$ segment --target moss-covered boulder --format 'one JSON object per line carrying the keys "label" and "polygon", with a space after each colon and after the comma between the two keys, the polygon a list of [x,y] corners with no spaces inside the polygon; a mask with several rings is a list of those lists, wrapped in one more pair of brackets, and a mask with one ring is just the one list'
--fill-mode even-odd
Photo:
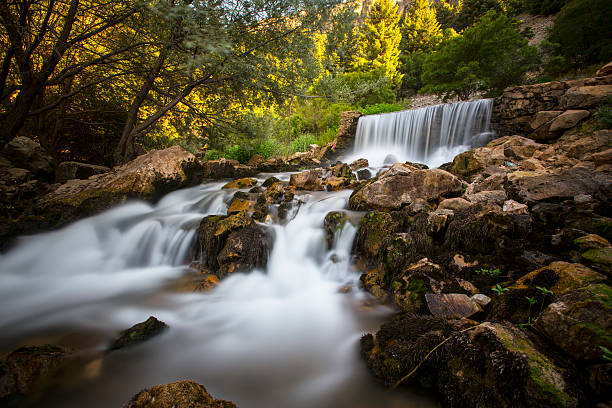
{"label": "moss-covered boulder", "polygon": [[253,178],[247,178],[242,178],[234,180],[233,181],[226,184],[221,188],[223,189],[241,189],[250,188],[256,185],[257,184],[257,180]]}
{"label": "moss-covered boulder", "polygon": [[325,216],[324,222],[324,226],[326,234],[326,240],[329,248],[331,249],[332,246],[337,233],[339,233],[343,228],[348,220],[346,212],[340,211],[332,211]]}
{"label": "moss-covered boulder", "polygon": [[557,296],[571,290],[578,289],[596,283],[604,281],[606,277],[581,264],[556,261],[545,267],[533,271],[519,278],[512,286],[512,288],[526,288],[528,287],[535,288],[539,286],[550,290]]}
{"label": "moss-covered boulder", "polygon": [[137,324],[121,332],[118,338],[113,342],[109,348],[109,350],[116,350],[135,345],[146,341],[153,337],[158,335],[170,327],[165,323],[152,316],[151,316],[145,321]]}
{"label": "moss-covered boulder", "polygon": [[236,408],[235,404],[229,401],[221,400],[215,400],[207,391],[205,387],[191,380],[184,380],[173,383],[154,386],[148,389],[141,391],[132,398],[123,408]]}
{"label": "moss-covered boulder", "polygon": [[594,234],[588,234],[574,240],[574,244],[584,251],[587,251],[591,249],[599,249],[604,248],[611,247],[610,242],[604,238],[598,235]]}
{"label": "moss-covered boulder", "polygon": [[547,307],[537,321],[536,326],[542,333],[574,359],[579,360],[593,360],[601,358],[603,354],[601,347],[605,347],[612,350],[612,288],[604,284],[599,284],[568,292],[559,297]]}

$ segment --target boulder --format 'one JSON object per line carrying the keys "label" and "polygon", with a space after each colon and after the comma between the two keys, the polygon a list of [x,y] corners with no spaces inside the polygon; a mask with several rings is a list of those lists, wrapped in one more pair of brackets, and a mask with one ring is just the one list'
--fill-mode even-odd
{"label": "boulder", "polygon": [[598,235],[594,234],[590,234],[583,236],[574,240],[574,244],[576,244],[581,250],[586,251],[592,249],[597,249],[606,248],[611,246],[608,240]]}
{"label": "boulder", "polygon": [[457,197],[458,198],[451,198],[442,200],[439,205],[437,209],[447,209],[455,211],[463,211],[468,209],[471,205],[471,203],[465,199]]}
{"label": "boulder", "polygon": [[263,228],[255,223],[245,211],[227,216],[207,216],[201,222],[197,232],[198,240],[198,246],[203,257],[202,264],[218,277],[222,278],[234,272],[247,272],[256,267],[263,267],[268,261],[269,241]]}
{"label": "boulder", "polygon": [[249,166],[253,167],[257,167],[265,162],[266,160],[264,157],[259,154],[254,154],[249,160],[247,164]]}
{"label": "boulder", "polygon": [[508,200],[503,203],[503,207],[502,209],[505,214],[516,215],[524,215],[528,214],[528,206],[524,204],[519,203],[513,200]]}
{"label": "boulder", "polygon": [[538,111],[534,118],[529,124],[532,130],[536,130],[544,125],[550,125],[553,119],[554,119],[564,112],[562,111]]}
{"label": "boulder", "polygon": [[69,352],[62,348],[50,345],[44,345],[42,346],[34,346],[22,347],[11,352],[0,365],[0,402],[11,397],[30,394],[38,388],[55,372],[59,369],[69,356]]}
{"label": "boulder", "polygon": [[236,408],[235,404],[229,401],[219,400],[215,400],[207,391],[205,387],[191,380],[183,380],[177,382],[161,385],[157,385],[145,390],[141,391],[132,398],[123,408]]}
{"label": "boulder", "polygon": [[563,113],[555,118],[552,122],[549,129],[550,132],[558,132],[573,128],[575,126],[581,121],[589,116],[590,116],[590,112],[586,110],[568,110]]}
{"label": "boulder", "polygon": [[15,167],[22,168],[29,170],[38,177],[44,180],[52,181],[54,176],[53,159],[40,145],[29,138],[24,136],[17,136],[8,143],[4,148],[3,152],[6,157],[10,158],[10,160]]}
{"label": "boulder", "polygon": [[349,181],[348,179],[341,177],[329,176],[324,180],[323,184],[327,187],[327,191],[338,191],[348,187]]}
{"label": "boulder", "polygon": [[591,86],[580,86],[569,88],[560,99],[560,106],[564,109],[587,108],[593,107],[603,101],[607,97],[612,94],[612,85],[595,85]]}
{"label": "boulder", "polygon": [[427,201],[460,194],[463,186],[461,181],[455,176],[443,170],[438,169],[426,170],[413,170],[412,166],[401,164],[396,164],[389,170],[353,193],[349,200],[349,208],[356,210],[385,210],[398,209],[405,205],[409,205],[419,199]]}
{"label": "boulder", "polygon": [[258,173],[257,169],[252,167],[240,164],[238,161],[223,158],[216,160],[210,160],[203,163],[203,177],[210,179],[217,179],[230,178],[234,179],[238,178],[251,177]]}
{"label": "boulder", "polygon": [[554,296],[556,297],[568,291],[578,289],[596,283],[604,281],[606,277],[581,264],[564,262],[565,261],[556,261],[545,267],[533,271],[523,276],[516,281],[512,288],[525,288],[530,287],[534,288],[537,286],[544,287],[552,291]]}
{"label": "boulder", "polygon": [[262,183],[262,187],[266,187],[266,188],[280,181],[279,179],[273,176],[272,176],[268,178]]}
{"label": "boulder", "polygon": [[350,164],[350,168],[353,172],[354,171],[368,167],[369,167],[369,163],[367,159],[362,158],[354,161]]}
{"label": "boulder", "polygon": [[113,205],[124,201],[129,198],[136,198],[153,201],[157,200],[169,192],[180,188],[199,183],[201,174],[201,167],[195,156],[179,146],[174,146],[164,150],[154,150],[145,155],[140,156],[124,165],[116,167],[110,172],[92,176],[86,180],[70,180],[39,200],[39,206],[52,217],[56,217],[59,224],[66,222],[78,217],[83,217],[103,210]]}
{"label": "boulder", "polygon": [[228,183],[223,186],[222,185],[222,189],[241,189],[250,188],[256,185],[257,184],[257,180],[253,178],[240,178]]}
{"label": "boulder", "polygon": [[537,329],[575,360],[595,360],[601,358],[603,354],[601,347],[605,347],[612,350],[612,306],[612,289],[604,284],[598,284],[563,294],[546,308],[536,322]]}
{"label": "boulder", "polygon": [[58,165],[55,171],[55,178],[56,182],[62,183],[72,179],[86,179],[93,175],[105,173],[111,170],[109,167],[76,162],[69,161],[63,162]]}
{"label": "boulder", "polygon": [[604,77],[610,75],[612,75],[612,62],[610,62],[599,69],[595,74],[596,77]]}
{"label": "boulder", "polygon": [[372,174],[369,169],[361,169],[357,171],[357,176],[358,180],[369,180],[372,176]]}
{"label": "boulder", "polygon": [[117,350],[123,348],[132,346],[146,341],[153,337],[158,335],[170,327],[167,324],[159,320],[152,316],[151,316],[145,321],[137,324],[121,332],[118,338],[113,342],[109,348],[109,350]]}
{"label": "boulder", "polygon": [[346,212],[340,211],[334,211],[327,214],[324,220],[324,227],[326,234],[326,238],[329,250],[333,245],[336,234],[341,231],[348,220]]}
{"label": "boulder", "polygon": [[324,188],[321,184],[321,180],[319,174],[316,170],[307,170],[300,173],[295,174],[291,174],[290,179],[289,185],[293,187],[298,190],[323,190]]}
{"label": "boulder", "polygon": [[345,178],[349,179],[353,179],[355,178],[349,165],[345,163],[341,163],[334,166],[330,168],[332,176]]}
{"label": "boulder", "polygon": [[244,211],[251,214],[255,211],[255,203],[247,198],[234,198],[230,204],[227,211],[228,215],[236,214]]}
{"label": "boulder", "polygon": [[612,266],[612,247],[602,248],[590,249],[581,255],[583,258],[593,263],[606,265],[608,266]]}
{"label": "boulder", "polygon": [[505,190],[494,190],[492,191],[481,191],[477,193],[469,194],[466,195],[467,200],[471,202],[472,204],[489,202],[501,205],[505,202],[507,198]]}
{"label": "boulder", "polygon": [[430,313],[437,317],[456,318],[469,317],[483,310],[478,303],[474,302],[471,298],[464,294],[448,293],[450,294],[441,294],[427,293],[425,296]]}

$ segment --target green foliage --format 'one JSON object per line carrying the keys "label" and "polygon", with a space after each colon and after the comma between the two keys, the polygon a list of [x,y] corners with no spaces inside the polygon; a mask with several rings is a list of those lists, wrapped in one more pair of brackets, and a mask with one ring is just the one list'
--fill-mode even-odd
{"label": "green foliage", "polygon": [[[557,15],[548,41],[558,45],[559,55],[565,59],[566,68],[578,69],[578,67],[599,62],[608,62],[612,57],[612,3],[608,0],[570,0]],[[557,60],[559,64],[563,60]]]}
{"label": "green foliage", "polygon": [[611,351],[607,348],[603,346],[599,346],[603,353],[602,358],[608,362],[612,362],[612,351]]}
{"label": "green foliage", "polygon": [[535,298],[531,297],[525,296],[525,298],[529,303],[530,307],[533,306],[536,302]]}
{"label": "green foliage", "polygon": [[385,113],[394,112],[407,109],[403,104],[397,103],[393,104],[383,103],[367,106],[359,110],[365,115]]}
{"label": "green foliage", "polygon": [[495,0],[463,0],[460,6],[453,25],[451,26],[458,31],[463,30],[473,25],[479,19],[490,11],[501,12],[506,12],[506,7],[503,1]]}
{"label": "green foliage", "polygon": [[252,155],[251,151],[247,150],[245,147],[238,145],[233,145],[226,149],[224,153],[224,158],[236,160],[243,164],[246,164]]}
{"label": "green foliage", "polygon": [[329,72],[333,72],[338,69],[344,72],[350,70],[354,63],[358,48],[358,33],[356,27],[356,21],[358,16],[350,5],[343,5],[333,17],[331,29],[327,34],[322,57],[322,63],[324,68]]}
{"label": "green foliage", "polygon": [[544,287],[536,286],[536,290],[537,289],[541,292],[543,296],[552,295],[553,295],[553,291],[550,290]]}
{"label": "green foliage", "polygon": [[224,157],[222,152],[218,150],[214,149],[208,149],[205,154],[204,156],[204,160],[216,160],[221,158]]}
{"label": "green foliage", "polygon": [[595,117],[600,123],[604,129],[612,129],[612,96],[608,96],[603,103],[598,106],[595,112]]}
{"label": "green foliage", "polygon": [[476,270],[475,273],[479,275],[488,276],[493,278],[498,277],[501,273],[500,269],[499,268],[493,269],[492,270],[483,268],[482,269]]}
{"label": "green foliage", "polygon": [[440,50],[433,53],[426,58],[423,68],[424,91],[443,94],[447,98],[454,95],[462,100],[466,100],[477,91],[487,91],[491,94],[500,93],[505,87],[520,82],[526,72],[536,66],[539,61],[539,54],[536,48],[529,46],[526,38],[517,30],[518,21],[504,14],[489,12],[476,24],[466,29],[462,35],[444,42]]}
{"label": "green foliage", "polygon": [[374,0],[369,13],[359,30],[358,56],[354,65],[355,70],[368,73],[374,71],[381,72],[390,82],[392,87],[399,86],[401,79],[401,74],[398,70],[399,61],[401,34],[399,23],[400,16],[397,11],[398,7],[394,0]]}
{"label": "green foliage", "polygon": [[532,14],[539,15],[551,15],[556,13],[566,4],[567,0],[524,0],[523,2],[524,8]]}
{"label": "green foliage", "polygon": [[316,143],[316,138],[314,135],[306,133],[299,136],[290,143],[290,149],[291,153],[300,152],[304,152],[309,150],[309,146]]}
{"label": "green foliage", "polygon": [[437,20],[443,30],[451,28],[455,29],[454,28],[455,20],[456,20],[459,8],[447,0],[441,0],[437,2],[435,7]]}
{"label": "green foliage", "polygon": [[402,38],[401,45],[401,51],[408,54],[428,52],[433,50],[442,40],[443,34],[441,27],[437,20],[436,12],[429,0],[413,0],[406,12],[405,18],[401,27]]}
{"label": "green foliage", "polygon": [[509,290],[508,288],[504,288],[499,284],[498,284],[491,288],[499,296],[503,295],[503,293]]}

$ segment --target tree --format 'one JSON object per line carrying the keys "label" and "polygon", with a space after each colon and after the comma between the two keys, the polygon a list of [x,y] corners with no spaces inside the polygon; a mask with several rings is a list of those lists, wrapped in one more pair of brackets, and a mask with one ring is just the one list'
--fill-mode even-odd
{"label": "tree", "polygon": [[457,31],[461,31],[468,27],[472,26],[480,17],[485,15],[489,11],[493,10],[497,12],[506,12],[506,6],[503,0],[462,0],[457,7],[458,11],[452,27]]}
{"label": "tree", "polygon": [[570,0],[561,10],[557,16],[549,38],[550,42],[557,44],[559,53],[565,60],[567,64],[575,70],[584,65],[602,62],[608,62],[612,57],[612,3],[605,0]]}
{"label": "tree", "polygon": [[363,24],[360,28],[359,49],[358,56],[355,63],[355,69],[362,72],[382,70],[387,78],[390,80],[394,87],[400,86],[402,76],[398,69],[399,61],[401,34],[399,23],[400,16],[398,13],[398,8],[394,0],[375,0],[371,7],[370,11]]}
{"label": "tree", "polygon": [[358,50],[358,34],[356,24],[358,16],[350,5],[342,5],[333,15],[332,25],[330,30],[325,37],[324,48],[322,55],[323,65],[328,72],[339,70],[346,73],[354,64],[356,55]]}
{"label": "tree", "polygon": [[425,85],[423,91],[443,94],[447,98],[454,95],[462,100],[466,100],[477,91],[487,91],[491,93],[500,93],[505,87],[519,82],[527,71],[536,67],[539,61],[538,50],[528,45],[528,41],[518,30],[518,21],[506,15],[491,11],[486,14],[473,26],[464,30],[463,35],[447,40],[439,50],[428,56],[424,64],[422,78]]}
{"label": "tree", "polygon": [[437,20],[436,12],[429,0],[414,0],[408,7],[404,21],[401,27],[402,36],[401,47],[401,51],[407,54],[412,54],[418,52],[428,52],[433,50],[442,40],[442,32],[441,27]]}

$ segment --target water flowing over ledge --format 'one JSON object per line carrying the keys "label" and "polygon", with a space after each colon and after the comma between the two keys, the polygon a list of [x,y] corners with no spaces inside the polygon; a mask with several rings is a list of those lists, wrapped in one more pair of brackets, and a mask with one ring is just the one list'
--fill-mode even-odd
{"label": "water flowing over ledge", "polygon": [[373,166],[379,166],[386,162],[407,161],[423,163],[431,167],[437,167],[446,162],[450,161],[459,153],[486,144],[493,136],[490,127],[493,99],[483,99],[470,102],[458,102],[390,113],[363,116],[359,119],[353,152],[348,160],[363,157],[367,158]]}

